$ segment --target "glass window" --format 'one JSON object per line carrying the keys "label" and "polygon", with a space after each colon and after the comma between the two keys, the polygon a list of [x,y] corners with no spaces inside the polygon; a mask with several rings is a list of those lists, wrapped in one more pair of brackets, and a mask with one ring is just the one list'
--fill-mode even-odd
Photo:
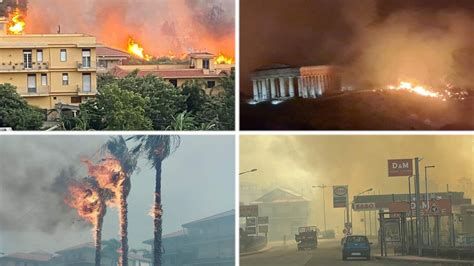
{"label": "glass window", "polygon": [[89,49],[83,49],[82,52],[82,67],[87,68],[91,67],[91,50]]}
{"label": "glass window", "polygon": [[25,50],[23,51],[24,59],[24,68],[27,69],[31,69],[32,67],[32,51],[30,50]]}
{"label": "glass window", "polygon": [[69,78],[68,73],[63,73],[62,76],[62,84],[65,85],[69,85]]}
{"label": "glass window", "polygon": [[43,62],[43,50],[37,50],[37,62]]}
{"label": "glass window", "polygon": [[35,93],[36,91],[36,75],[34,74],[29,74],[27,77],[27,82],[28,92],[31,93]]}
{"label": "glass window", "polygon": [[47,74],[41,74],[41,84],[42,86],[46,86],[48,82],[47,81]]}
{"label": "glass window", "polygon": [[60,52],[60,61],[63,62],[67,61],[67,50],[65,49],[61,49]]}
{"label": "glass window", "polygon": [[203,59],[203,68],[205,69],[209,69],[210,67],[210,63],[209,59]]}
{"label": "glass window", "polygon": [[86,92],[91,92],[91,74],[83,74],[83,91]]}
{"label": "glass window", "polygon": [[207,88],[214,88],[216,84],[216,82],[214,81],[208,81],[207,84]]}

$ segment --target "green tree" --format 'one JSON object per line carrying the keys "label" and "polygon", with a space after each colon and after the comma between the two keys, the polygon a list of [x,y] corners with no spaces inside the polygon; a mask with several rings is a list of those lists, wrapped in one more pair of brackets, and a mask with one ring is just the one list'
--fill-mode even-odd
{"label": "green tree", "polygon": [[146,107],[146,115],[152,122],[154,130],[165,130],[173,121],[173,117],[186,110],[185,97],[170,83],[162,79],[152,75],[148,75],[144,77],[138,77],[136,71],[135,71],[125,77],[125,78],[118,80],[118,84],[121,89],[131,91],[149,99],[149,103]]}
{"label": "green tree", "polygon": [[176,136],[148,135],[150,136],[135,136],[129,139],[133,140],[138,144],[130,150],[134,154],[143,154],[155,169],[155,182],[154,205],[153,211],[154,227],[153,258],[153,266],[159,266],[161,265],[162,246],[162,219],[163,211],[161,203],[161,182],[162,162],[173,152],[180,146],[180,138]]}
{"label": "green tree", "polygon": [[181,87],[182,94],[186,97],[186,101],[187,111],[196,113],[202,109],[205,102],[208,101],[209,96],[207,96],[204,89],[204,85],[203,81],[199,80],[191,80],[185,82]]}
{"label": "green tree", "polygon": [[150,100],[142,97],[138,94],[131,91],[120,89],[117,84],[112,83],[112,84],[105,85],[100,89],[96,99],[81,105],[81,113],[79,118],[84,122],[87,122],[92,129],[101,130],[152,130],[152,122],[146,115],[146,110]]}
{"label": "green tree", "polygon": [[43,124],[43,120],[44,116],[39,109],[31,106],[16,92],[16,88],[10,84],[0,84],[0,127],[10,127],[15,130],[37,130],[41,128]]}

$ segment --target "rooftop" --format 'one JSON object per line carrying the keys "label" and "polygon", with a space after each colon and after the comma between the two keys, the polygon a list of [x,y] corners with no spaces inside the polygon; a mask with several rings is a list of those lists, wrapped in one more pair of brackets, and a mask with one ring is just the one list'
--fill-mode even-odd
{"label": "rooftop", "polygon": [[277,188],[265,194],[259,198],[252,202],[253,204],[264,203],[273,203],[294,202],[306,202],[310,200],[306,198],[300,194],[297,193],[287,189]]}
{"label": "rooftop", "polygon": [[130,54],[125,51],[105,46],[101,46],[103,47],[99,47],[96,49],[96,53],[97,57],[117,57],[130,58]]}
{"label": "rooftop", "polygon": [[10,254],[0,257],[0,260],[9,258],[16,259],[26,260],[33,261],[45,262],[50,260],[51,259],[53,255],[48,253],[38,252],[33,252],[31,253],[14,253]]}
{"label": "rooftop", "polygon": [[158,76],[156,77],[171,79],[175,78],[177,79],[184,78],[182,79],[205,78],[216,78],[224,76],[227,72],[223,71],[216,73],[207,73],[202,69],[159,69],[159,67],[154,69],[147,68],[143,69],[140,69],[140,66],[136,66],[136,68],[130,67],[132,66],[127,66],[124,68],[120,66],[116,66],[112,71],[112,74],[120,78],[122,78],[126,76],[135,70],[138,70],[138,76],[143,77],[149,75]]}
{"label": "rooftop", "polygon": [[224,212],[211,216],[207,217],[194,221],[181,225],[184,227],[187,227],[201,223],[209,221],[221,219],[226,217],[235,216],[235,210],[233,209],[225,212]]}
{"label": "rooftop", "polygon": [[83,249],[95,249],[95,247],[93,243],[91,242],[87,242],[89,243],[85,243],[70,247],[56,252],[57,253],[59,254],[62,253],[76,250]]}

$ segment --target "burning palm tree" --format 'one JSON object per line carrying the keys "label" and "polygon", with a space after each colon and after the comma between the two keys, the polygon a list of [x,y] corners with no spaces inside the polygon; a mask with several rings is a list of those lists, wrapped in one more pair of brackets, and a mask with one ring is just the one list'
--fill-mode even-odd
{"label": "burning palm tree", "polygon": [[121,170],[115,173],[113,178],[119,182],[118,190],[119,190],[116,196],[119,206],[120,233],[121,239],[121,255],[119,265],[126,266],[128,265],[128,233],[127,229],[128,225],[128,221],[127,217],[128,213],[127,198],[131,188],[130,178],[134,170],[136,169],[138,154],[132,154],[129,150],[123,137],[120,136],[111,138],[105,145],[105,147],[108,153],[118,160],[121,166]]}
{"label": "burning palm tree", "polygon": [[180,140],[178,136],[170,136],[150,135],[148,136],[136,136],[129,139],[136,140],[137,144],[131,151],[131,153],[137,155],[143,153],[155,169],[155,183],[154,204],[153,208],[154,228],[153,257],[153,266],[161,266],[162,226],[162,216],[163,212],[161,202],[161,181],[162,161],[168,157],[173,151],[177,149],[180,143]]}
{"label": "burning palm tree", "polygon": [[72,182],[69,187],[70,196],[66,199],[66,203],[70,206],[77,209],[77,214],[92,224],[94,228],[94,242],[96,250],[95,259],[95,266],[101,266],[101,251],[102,245],[101,241],[102,233],[103,219],[106,213],[106,203],[111,197],[110,191],[100,188],[94,177],[88,177],[81,180]]}

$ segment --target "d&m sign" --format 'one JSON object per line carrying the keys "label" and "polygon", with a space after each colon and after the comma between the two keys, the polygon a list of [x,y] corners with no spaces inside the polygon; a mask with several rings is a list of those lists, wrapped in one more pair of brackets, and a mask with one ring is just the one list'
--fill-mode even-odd
{"label": "d&m sign", "polygon": [[411,159],[396,159],[392,160],[388,160],[388,177],[405,176],[412,176],[413,174],[413,160]]}

